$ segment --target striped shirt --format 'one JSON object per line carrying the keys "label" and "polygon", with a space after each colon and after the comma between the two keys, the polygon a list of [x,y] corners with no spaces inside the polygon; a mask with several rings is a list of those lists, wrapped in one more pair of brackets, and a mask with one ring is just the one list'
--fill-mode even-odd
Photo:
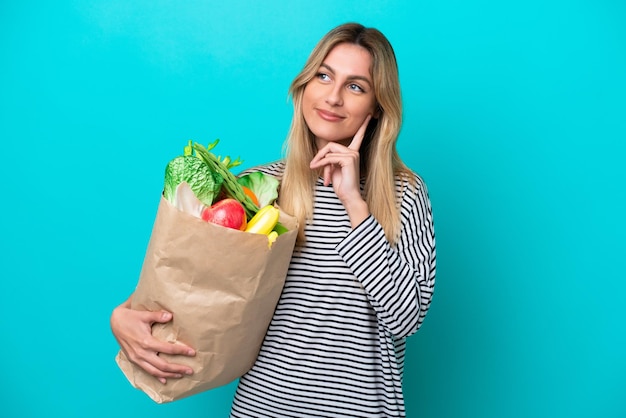
{"label": "striped shirt", "polygon": [[[435,242],[431,207],[426,188],[421,178],[415,174],[416,187],[397,177],[396,187],[401,196],[400,206],[402,223],[401,236],[395,248],[390,245],[380,224],[371,215],[353,230],[344,207],[331,186],[324,186],[320,178],[316,184],[313,220],[305,228],[306,242],[294,251],[283,291],[256,361],[251,370],[240,378],[231,410],[231,417],[295,417],[404,417],[405,411],[402,384],[406,337],[418,330],[429,308],[435,283]],[[285,167],[283,161],[256,169],[280,178]]]}

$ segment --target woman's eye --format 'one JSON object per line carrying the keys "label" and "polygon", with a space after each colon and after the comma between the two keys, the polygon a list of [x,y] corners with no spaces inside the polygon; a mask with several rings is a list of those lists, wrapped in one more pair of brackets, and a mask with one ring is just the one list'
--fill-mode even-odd
{"label": "woman's eye", "polygon": [[318,73],[316,77],[323,81],[329,81],[330,79],[329,75],[324,73]]}
{"label": "woman's eye", "polygon": [[364,92],[365,90],[357,84],[352,83],[354,84],[349,84],[348,88],[351,90],[358,92]]}

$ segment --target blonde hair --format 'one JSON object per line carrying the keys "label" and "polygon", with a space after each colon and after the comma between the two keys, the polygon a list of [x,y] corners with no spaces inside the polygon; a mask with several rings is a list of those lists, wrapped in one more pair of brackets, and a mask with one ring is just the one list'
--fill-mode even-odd
{"label": "blonde hair", "polygon": [[309,168],[309,163],[317,152],[314,137],[305,122],[302,107],[302,99],[305,87],[309,81],[313,79],[327,55],[339,43],[349,43],[358,45],[366,49],[372,57],[371,73],[378,114],[370,123],[360,150],[361,158],[361,170],[366,176],[364,196],[370,211],[382,226],[389,241],[395,243],[399,235],[401,221],[395,187],[395,176],[399,174],[411,179],[410,171],[401,160],[397,152],[396,143],[402,122],[402,105],[397,64],[394,51],[390,43],[380,31],[355,23],[348,23],[339,26],[327,33],[314,48],[301,72],[292,82],[289,91],[293,101],[294,113],[289,133],[285,144],[286,154],[286,164],[285,171],[281,184],[279,203],[285,211],[294,215],[299,220],[300,230],[298,236],[299,241],[304,241],[304,228],[306,223],[312,219],[315,184],[318,174]]}

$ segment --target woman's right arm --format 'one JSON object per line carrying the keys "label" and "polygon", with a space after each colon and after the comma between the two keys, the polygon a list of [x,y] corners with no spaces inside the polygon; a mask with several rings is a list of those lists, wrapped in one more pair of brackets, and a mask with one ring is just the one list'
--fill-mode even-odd
{"label": "woman's right arm", "polygon": [[130,361],[140,367],[163,383],[166,383],[166,378],[179,378],[183,376],[192,374],[193,370],[186,366],[168,362],[158,355],[160,353],[191,356],[195,355],[194,349],[181,344],[173,344],[153,338],[151,330],[154,323],[166,323],[172,319],[172,313],[165,311],[143,311],[131,309],[131,297],[113,310],[110,320],[111,329],[122,350]]}

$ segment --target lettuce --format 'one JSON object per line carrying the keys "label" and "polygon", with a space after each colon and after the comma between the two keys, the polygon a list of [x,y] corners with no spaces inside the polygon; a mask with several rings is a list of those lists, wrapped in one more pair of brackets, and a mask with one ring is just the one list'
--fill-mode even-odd
{"label": "lettuce", "polygon": [[171,204],[176,205],[176,193],[178,186],[185,181],[189,186],[197,198],[206,206],[210,206],[219,193],[222,185],[223,179],[220,175],[216,173],[203,161],[197,157],[192,155],[183,155],[173,159],[167,164],[165,172],[164,187],[163,195]]}
{"label": "lettuce", "polygon": [[256,196],[259,202],[259,207],[262,208],[267,205],[273,204],[278,195],[279,180],[271,176],[263,174],[262,172],[257,171],[238,177],[237,182],[242,186],[249,188]]}

